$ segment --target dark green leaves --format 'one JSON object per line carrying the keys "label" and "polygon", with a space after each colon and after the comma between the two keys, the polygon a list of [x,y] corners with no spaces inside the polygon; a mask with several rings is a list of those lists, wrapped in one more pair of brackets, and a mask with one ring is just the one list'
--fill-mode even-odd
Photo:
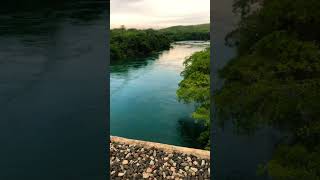
{"label": "dark green leaves", "polygon": [[201,120],[207,127],[206,131],[203,132],[199,138],[200,141],[205,143],[208,149],[210,144],[209,140],[210,130],[210,48],[200,52],[195,53],[184,61],[185,70],[180,74],[183,76],[183,80],[179,84],[179,88],[177,91],[177,95],[180,101],[187,103],[196,103],[196,109],[192,116],[194,119]]}
{"label": "dark green leaves", "polygon": [[236,42],[238,55],[232,60],[220,71],[220,75],[225,81],[223,87],[215,93],[214,100],[220,121],[232,120],[240,132],[253,132],[261,126],[270,126],[288,132],[290,136],[284,138],[284,142],[276,147],[273,159],[262,169],[276,180],[297,180],[301,179],[320,180],[319,166],[320,158],[320,62],[320,50],[319,46],[320,34],[320,10],[320,0],[262,0],[258,8],[253,8],[253,0],[237,0],[234,7],[243,14],[238,26],[228,37],[230,42]]}

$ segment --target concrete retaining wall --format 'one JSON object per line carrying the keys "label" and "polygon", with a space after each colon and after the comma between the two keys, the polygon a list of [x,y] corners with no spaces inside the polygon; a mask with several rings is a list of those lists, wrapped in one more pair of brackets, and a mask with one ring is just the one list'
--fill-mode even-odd
{"label": "concrete retaining wall", "polygon": [[197,157],[204,159],[210,159],[210,151],[209,151],[198,149],[183,147],[171,145],[159,143],[137,140],[125,138],[114,136],[110,136],[111,143],[112,142],[116,142],[124,144],[141,146],[144,147],[148,148],[152,148],[153,147],[163,151],[171,153],[174,152],[187,154],[196,156]]}

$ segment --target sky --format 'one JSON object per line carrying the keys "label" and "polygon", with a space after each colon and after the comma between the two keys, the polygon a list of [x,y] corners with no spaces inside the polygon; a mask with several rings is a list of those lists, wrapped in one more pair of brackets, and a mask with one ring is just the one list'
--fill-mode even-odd
{"label": "sky", "polygon": [[178,25],[187,25],[209,23],[210,21],[210,0],[111,0],[110,5],[111,13],[110,22],[111,28],[117,28],[123,25],[127,28],[136,28],[140,29],[151,28],[155,28],[155,29]]}

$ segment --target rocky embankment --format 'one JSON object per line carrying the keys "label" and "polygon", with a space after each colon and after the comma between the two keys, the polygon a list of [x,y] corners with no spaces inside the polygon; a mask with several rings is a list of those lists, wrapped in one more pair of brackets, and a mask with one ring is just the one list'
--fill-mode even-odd
{"label": "rocky embankment", "polygon": [[157,143],[148,142],[116,137],[111,137],[110,148],[110,177],[114,180],[127,179],[131,180],[136,179],[138,180],[143,179],[150,179],[155,180],[168,179],[181,180],[179,179],[201,180],[210,179],[210,152],[202,150],[174,146]]}

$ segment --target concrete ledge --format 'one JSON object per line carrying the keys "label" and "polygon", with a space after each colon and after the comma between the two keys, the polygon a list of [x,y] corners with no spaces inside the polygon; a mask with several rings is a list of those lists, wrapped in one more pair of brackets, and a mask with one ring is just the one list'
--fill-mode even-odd
{"label": "concrete ledge", "polygon": [[159,143],[137,140],[125,138],[114,136],[110,136],[111,143],[112,142],[113,142],[131,145],[136,145],[148,148],[152,148],[153,147],[166,152],[172,153],[172,152],[188,154],[189,155],[193,155],[199,158],[206,159],[210,159],[210,151],[209,151],[198,149],[183,147],[171,145]]}

